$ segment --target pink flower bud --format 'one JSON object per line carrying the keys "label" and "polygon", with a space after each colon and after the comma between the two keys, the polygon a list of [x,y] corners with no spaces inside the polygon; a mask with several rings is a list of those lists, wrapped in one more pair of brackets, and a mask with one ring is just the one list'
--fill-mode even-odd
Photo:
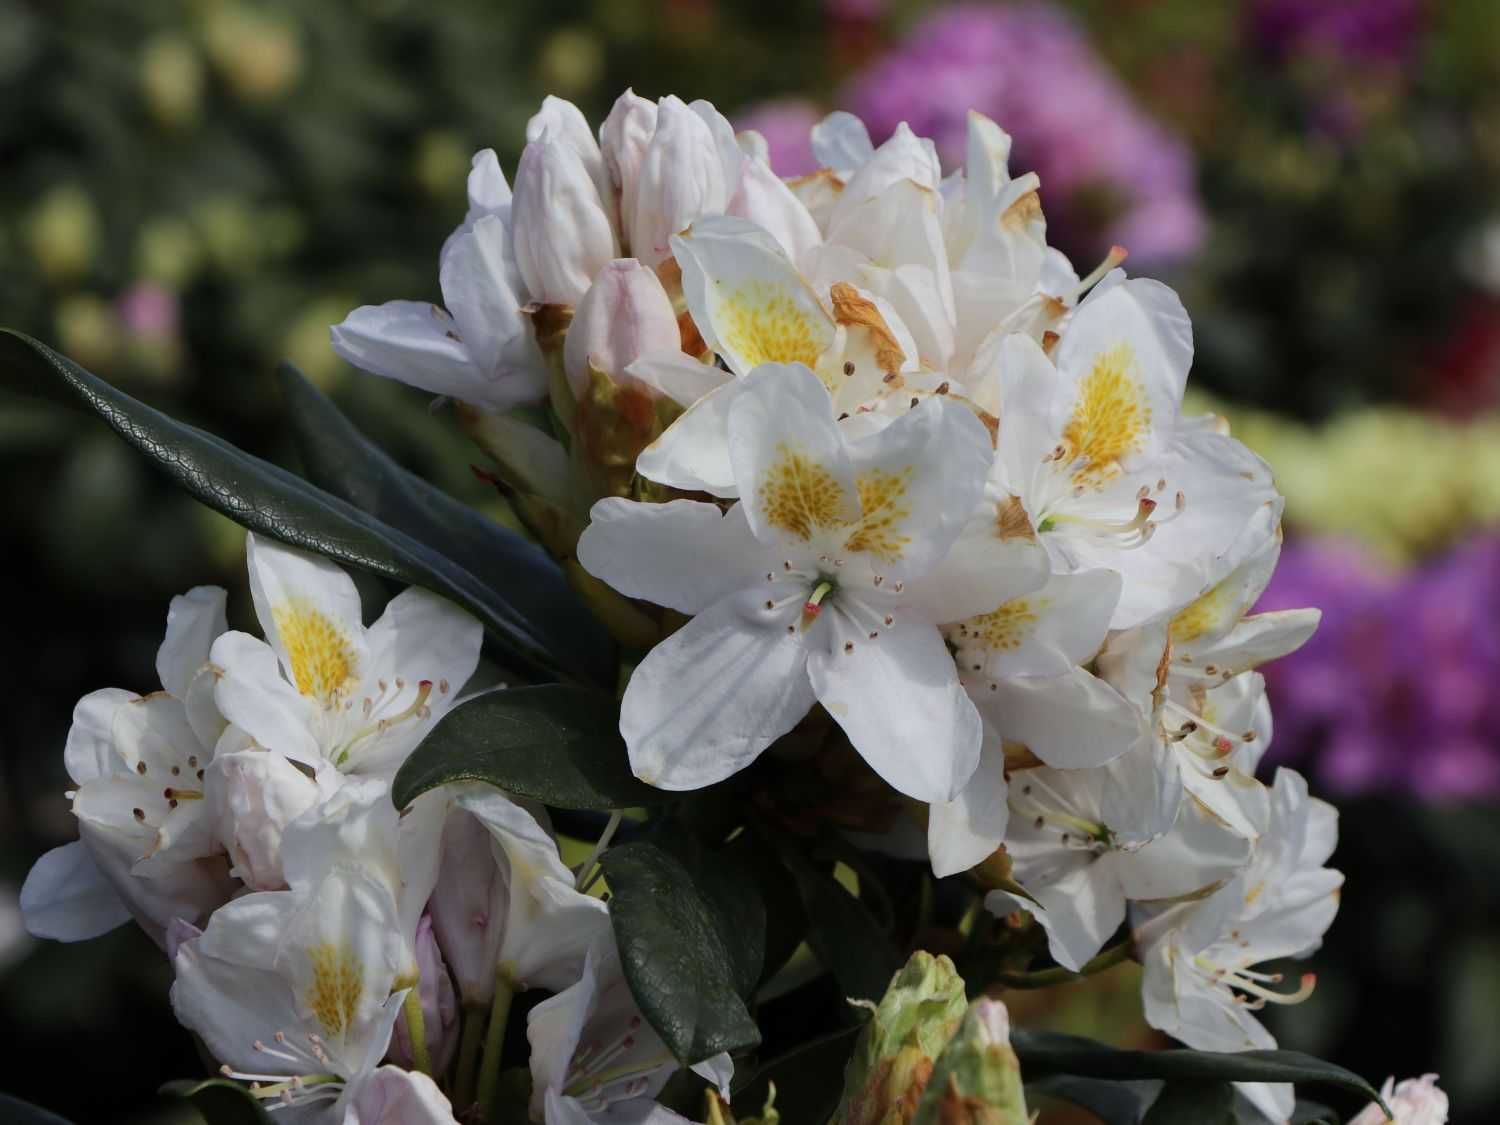
{"label": "pink flower bud", "polygon": [[575,395],[581,397],[588,389],[590,364],[617,382],[621,381],[626,367],[648,351],[676,351],[680,346],[680,334],[674,308],[655,272],[631,258],[613,260],[600,271],[588,291],[579,302],[564,345],[564,369]]}
{"label": "pink flower bud", "polygon": [[[416,954],[420,977],[418,989],[422,1009],[425,1038],[434,1072],[441,1074],[447,1067],[456,1049],[459,1029],[459,1008],[452,982],[434,936],[431,916],[424,913],[418,923],[416,934]],[[408,1069],[412,1067],[411,1035],[404,1010],[394,1026],[388,1056],[390,1060]]]}
{"label": "pink flower bud", "polygon": [[610,113],[600,128],[600,138],[603,158],[613,186],[619,196],[619,212],[622,218],[622,227],[628,227],[633,220],[640,167],[657,126],[657,105],[628,89],[616,101]]}
{"label": "pink flower bud", "polygon": [[736,184],[727,182],[725,162],[714,129],[705,117],[675,97],[667,97],[659,105],[656,130],[641,162],[633,207],[627,218],[631,254],[653,268],[670,255],[669,239],[703,215],[724,213]]}
{"label": "pink flower bud", "polygon": [[583,113],[575,104],[550,94],[544,100],[541,108],[527,123],[526,138],[529,143],[538,140],[547,132],[552,138],[565,144],[577,154],[595,187],[607,213],[613,213],[614,186],[603,155]]}

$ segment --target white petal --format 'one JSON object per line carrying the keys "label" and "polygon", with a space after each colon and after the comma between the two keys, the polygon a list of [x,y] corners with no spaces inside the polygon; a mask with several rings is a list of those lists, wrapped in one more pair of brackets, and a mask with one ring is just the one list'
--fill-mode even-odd
{"label": "white petal", "polygon": [[934,874],[940,877],[957,874],[983,861],[1003,843],[1009,818],[1004,753],[996,742],[983,748],[977,769],[954,801],[934,803],[929,807],[928,848]]}
{"label": "white petal", "polygon": [[678,350],[647,352],[625,367],[625,374],[636,379],[658,393],[687,408],[731,381],[734,377],[715,364],[702,362]]}
{"label": "white petal", "polygon": [[221,671],[214,687],[215,704],[228,721],[245,731],[261,745],[313,766],[323,760],[323,751],[311,729],[317,704],[300,694],[283,676],[274,651],[263,641],[244,633],[230,630],[214,643],[210,659]]}
{"label": "white petal", "polygon": [[517,264],[531,298],[548,304],[577,305],[600,269],[619,255],[619,246],[603,202],[578,152],[566,141],[546,132],[526,145],[517,168],[511,230]]}
{"label": "white petal", "polygon": [[130,920],[130,914],[125,904],[82,843],[77,841],[49,850],[34,863],[23,884],[19,897],[19,905],[27,932],[36,937],[62,941],[80,941],[99,936]]}
{"label": "white petal", "polygon": [[[640,161],[633,211],[629,220],[631,254],[653,268],[672,253],[671,238],[706,215],[722,214],[735,186],[726,182],[724,162],[715,133],[703,117],[674,96],[663,98],[657,108],[656,127]],[[728,142],[733,146],[732,130]]]}
{"label": "white petal", "polygon": [[227,629],[225,610],[227,592],[219,587],[201,586],[173,598],[169,608],[166,635],[157,653],[156,669],[163,688],[177,699],[186,699],[192,678],[208,661],[212,641]]}
{"label": "white petal", "polygon": [[726,596],[751,584],[767,553],[750,532],[741,503],[722,514],[717,505],[677,499],[665,504],[641,503],[613,497],[598,501],[590,513],[590,522],[579,541],[577,558],[586,570],[628,596],[642,599],[688,614],[699,613]]}
{"label": "white petal", "polygon": [[1122,585],[1119,575],[1107,569],[1052,575],[1040,589],[1004,603],[987,612],[959,624],[950,634],[958,647],[956,658],[966,678],[1058,677],[1093,659],[1104,639]]}
{"label": "white petal", "polygon": [[833,111],[812,127],[811,134],[812,153],[822,167],[832,169],[842,175],[850,174],[871,159],[875,151],[866,127],[859,117],[844,111]]}
{"label": "white petal", "polygon": [[744,162],[739,190],[730,205],[728,213],[748,220],[770,233],[793,262],[800,262],[804,254],[823,240],[817,224],[804,204],[771,169],[769,164],[750,159]]}
{"label": "white petal", "polygon": [[251,591],[260,625],[291,681],[303,696],[327,704],[333,694],[359,678],[366,655],[359,593],[346,571],[326,559],[247,533],[246,548]]}
{"label": "white petal", "polygon": [[140,697],[134,693],[112,688],[97,690],[83,697],[75,706],[64,752],[64,760],[71,780],[79,786],[95,779],[120,775],[128,768],[115,750],[113,732],[115,716],[120,707]]}
{"label": "white petal", "polygon": [[600,145],[596,140],[584,114],[574,103],[552,95],[544,97],[541,109],[528,120],[525,135],[526,142],[533,142],[550,130],[552,137],[570,147],[582,163],[594,185],[601,201],[612,200],[613,187]]}
{"label": "white petal", "polygon": [[453,1107],[436,1083],[425,1074],[386,1064],[359,1079],[350,1087],[343,1125],[455,1125]]}
{"label": "white petal", "polygon": [[480,405],[494,405],[492,388],[456,333],[452,316],[429,302],[392,301],[382,305],[358,307],[331,330],[332,347],[339,356],[362,370],[440,395],[447,395]]}
{"label": "white petal", "polygon": [[1199,666],[1210,665],[1219,670],[1219,675],[1240,673],[1286,655],[1300,648],[1315,632],[1321,620],[1321,610],[1314,608],[1277,611],[1253,615],[1243,619],[1225,636],[1216,643],[1194,652],[1194,660]]}
{"label": "white petal", "polygon": [[970,689],[986,718],[1004,738],[1024,744],[1048,765],[1068,769],[1099,766],[1120,756],[1147,740],[1147,730],[1141,714],[1111,687],[1079,667],[1059,676],[980,681]]}
{"label": "white petal", "polygon": [[1132,853],[1123,853],[1110,857],[1127,898],[1142,900],[1170,899],[1199,892],[1227,879],[1249,861],[1251,843],[1228,828],[1194,801],[1184,801],[1181,806],[1177,822],[1172,831]]}
{"label": "white petal", "polygon": [[671,246],[682,271],[683,293],[695,323],[709,349],[719,354],[732,371],[742,376],[764,363],[800,363],[812,368],[833,340],[834,326],[829,315],[772,234],[743,219],[726,216],[699,219],[686,233],[672,237]]}
{"label": "white petal", "polygon": [[1018,533],[1007,517],[1011,505],[1007,502],[984,501],[946,555],[922,577],[908,583],[906,600],[932,621],[947,624],[985,613],[1042,587],[1051,573],[1047,554],[1034,537]]}
{"label": "white petal", "polygon": [[542,368],[538,362],[532,376],[510,370],[510,361],[519,343],[530,344],[532,332],[521,310],[518,267],[512,258],[512,237],[506,223],[494,216],[483,216],[470,229],[454,234],[443,248],[439,273],[441,288],[460,340],[480,380],[468,393],[453,391],[456,397],[482,407],[503,409],[539,395],[544,386],[537,386]]}
{"label": "white petal", "polygon": [[719,601],[654,648],[632,674],[623,700],[620,724],[635,774],[648,783],[672,791],[701,788],[736,773],[803,718],[815,700],[806,672],[807,653],[796,623],[801,607],[793,605],[778,613],[763,610],[761,591],[751,590]]}
{"label": "white petal", "polygon": [[1097,861],[1076,869],[1051,885],[1027,889],[1041,905],[1002,891],[990,891],[985,900],[986,909],[997,914],[1019,909],[1031,914],[1046,931],[1050,955],[1063,967],[1076,971],[1097,954],[1125,918],[1125,899],[1107,864]]}
{"label": "white petal", "polygon": [[993,454],[988,432],[966,404],[934,395],[881,431],[854,444],[850,451],[859,493],[866,506],[860,523],[846,545],[847,550],[863,550],[877,558],[879,566],[894,579],[922,576],[946,556],[980,503]]}
{"label": "white petal", "polygon": [[727,419],[730,406],[743,389],[742,381],[730,378],[695,402],[637,457],[636,469],[643,477],[685,491],[702,491],[729,499],[738,495],[727,443]]}
{"label": "white petal", "polygon": [[848,735],[853,746],[892,787],[916,799],[935,803],[953,800],[969,780],[978,764],[982,733],[979,716],[959,682],[938,629],[931,624],[902,617],[899,610],[895,623],[871,641],[862,625],[847,621],[842,611],[833,614],[830,645],[809,654],[809,671],[817,698]]}
{"label": "white petal", "polygon": [[751,529],[763,542],[780,541],[804,550],[814,537],[853,522],[860,510],[850,456],[833,416],[831,398],[818,377],[801,364],[765,364],[746,376],[726,415],[730,459]]}
{"label": "white petal", "polygon": [[511,201],[511,192],[494,150],[488,148],[476,152],[471,159],[471,170],[467,178],[467,194],[470,210],[469,220],[473,221],[482,214],[496,213],[508,207]]}
{"label": "white petal", "polygon": [[904,122],[899,124],[893,134],[873,152],[869,159],[863,162],[848,181],[838,209],[858,204],[881,193],[894,184],[911,180],[919,186],[935,192],[941,178],[941,170],[935,147],[930,139],[917,137]]}

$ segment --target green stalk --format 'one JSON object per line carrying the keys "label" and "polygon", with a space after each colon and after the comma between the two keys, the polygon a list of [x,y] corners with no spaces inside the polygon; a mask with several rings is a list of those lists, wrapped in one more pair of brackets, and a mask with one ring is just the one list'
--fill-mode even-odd
{"label": "green stalk", "polygon": [[407,991],[403,1004],[414,1067],[422,1073],[431,1076],[432,1068],[425,1033],[425,1020],[418,987],[414,985]]}
{"label": "green stalk", "polygon": [[1030,972],[1000,972],[993,977],[990,983],[1013,989],[1032,989],[1072,982],[1104,971],[1130,958],[1133,951],[1133,943],[1128,940],[1102,952],[1086,963],[1076,972],[1060,967]]}
{"label": "green stalk", "polygon": [[505,967],[497,967],[495,990],[484,1041],[483,1054],[478,1077],[477,1102],[484,1119],[488,1119],[497,1087],[506,1024],[515,989],[514,983]]}
{"label": "green stalk", "polygon": [[454,1074],[454,1092],[453,1105],[456,1111],[461,1114],[475,1103],[475,1094],[480,1048],[486,1012],[483,1007],[465,1005],[462,1018],[461,1036]]}

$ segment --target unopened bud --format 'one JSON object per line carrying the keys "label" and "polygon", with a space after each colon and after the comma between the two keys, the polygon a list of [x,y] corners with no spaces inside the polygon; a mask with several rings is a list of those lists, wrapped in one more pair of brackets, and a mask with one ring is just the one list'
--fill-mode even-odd
{"label": "unopened bud", "polygon": [[573,305],[583,296],[596,272],[617,255],[617,241],[606,211],[587,169],[571,144],[546,130],[525,148],[517,168],[512,209],[512,228],[517,266],[532,299],[546,304]]}
{"label": "unopened bud", "polygon": [[846,1073],[844,1096],[836,1121],[843,1125],[902,1125],[913,1120],[939,1055],[957,1029],[966,1007],[964,983],[949,958],[917,951],[895,976],[862,1033]]}
{"label": "unopened bud", "polygon": [[560,141],[576,153],[594,185],[607,214],[613,212],[614,187],[601,150],[582,111],[574,104],[564,99],[549,95],[544,100],[541,108],[528,122],[526,129],[527,142],[537,141],[546,133],[555,141]]}
{"label": "unopened bud", "polygon": [[712,127],[703,116],[674,96],[660,102],[655,131],[641,161],[633,208],[628,217],[631,252],[644,263],[654,267],[670,255],[670,238],[704,215],[724,213],[735,185],[726,182],[725,168]]}
{"label": "unopened bud", "polygon": [[617,382],[623,380],[625,368],[647,352],[678,349],[681,336],[673,304],[654,271],[627,257],[610,262],[600,271],[578,305],[564,343],[564,368],[570,386],[577,398],[582,398],[590,385],[590,366]]}
{"label": "unopened bud", "polygon": [[658,112],[656,104],[627,89],[616,101],[600,130],[601,149],[606,169],[619,200],[619,211],[622,221],[622,236],[628,239],[630,226],[633,221],[640,167],[656,129]]}
{"label": "unopened bud", "polygon": [[1004,1004],[997,1000],[982,997],[969,1007],[957,1031],[938,1058],[917,1109],[913,1125],[1025,1125],[1029,1121],[1024,1098],[1019,1061],[1009,1041],[1009,1018]]}
{"label": "unopened bud", "polygon": [[[416,986],[421,1004],[423,1029],[428,1055],[435,1072],[441,1074],[450,1063],[457,1047],[460,1011],[451,979],[434,936],[431,916],[425,913],[419,920],[416,932],[416,959],[420,975]],[[407,1016],[404,1010],[393,1028],[388,1057],[397,1064],[411,1070],[415,1058]]]}

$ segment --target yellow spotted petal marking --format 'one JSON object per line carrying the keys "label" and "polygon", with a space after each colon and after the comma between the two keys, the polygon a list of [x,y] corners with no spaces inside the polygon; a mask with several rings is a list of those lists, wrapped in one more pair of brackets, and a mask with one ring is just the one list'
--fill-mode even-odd
{"label": "yellow spotted petal marking", "polygon": [[1063,442],[1075,467],[1073,478],[1078,485],[1100,485],[1120,473],[1119,460],[1141,448],[1150,425],[1151,411],[1143,386],[1134,376],[1135,358],[1130,344],[1122,343],[1103,352],[1095,359],[1092,369],[1080,384],[1072,415],[1063,432]]}
{"label": "yellow spotted petal marking", "polygon": [[971,619],[967,624],[967,635],[987,649],[994,651],[1013,651],[1022,644],[1039,618],[1039,613],[1046,604],[1019,597],[1006,603],[994,611]]}
{"label": "yellow spotted petal marking", "polygon": [[338,947],[326,942],[311,946],[307,951],[313,972],[313,980],[306,993],[305,1001],[326,1034],[331,1037],[340,1037],[350,1028],[355,1018],[362,989],[362,965],[348,946]]}
{"label": "yellow spotted petal marking", "polygon": [[805,540],[809,538],[815,528],[836,526],[841,523],[846,493],[839,481],[821,464],[782,443],[777,448],[777,457],[766,474],[761,489],[762,510],[768,524]]}
{"label": "yellow spotted petal marking", "polygon": [[742,363],[751,367],[768,362],[799,362],[813,368],[824,347],[822,328],[786,289],[764,282],[752,282],[721,296],[716,318],[722,345],[737,355]]}
{"label": "yellow spotted petal marking", "polygon": [[913,466],[907,466],[896,472],[873,470],[858,477],[856,483],[862,514],[845,544],[847,550],[869,553],[886,562],[899,560],[912,539],[901,532],[902,524],[912,513],[906,502],[908,486],[914,472]]}
{"label": "yellow spotted petal marking", "polygon": [[330,618],[314,607],[293,601],[274,610],[273,619],[289,660],[294,681],[301,694],[329,703],[337,691],[350,681],[358,678],[357,658],[349,638]]}
{"label": "yellow spotted petal marking", "polygon": [[1171,620],[1169,630],[1171,640],[1176,643],[1190,642],[1210,631],[1231,623],[1231,618],[1235,609],[1233,597],[1227,583],[1220,583],[1191,603]]}

